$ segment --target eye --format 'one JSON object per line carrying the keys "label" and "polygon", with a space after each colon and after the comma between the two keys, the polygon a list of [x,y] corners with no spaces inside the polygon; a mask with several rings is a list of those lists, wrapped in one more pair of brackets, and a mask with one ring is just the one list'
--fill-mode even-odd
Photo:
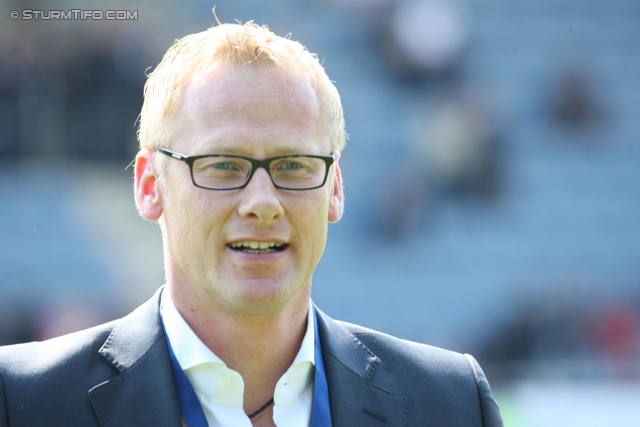
{"label": "eye", "polygon": [[281,167],[282,169],[291,170],[299,169],[303,167],[299,162],[293,160],[289,160],[285,162],[281,165]]}
{"label": "eye", "polygon": [[210,157],[204,157],[197,160],[194,164],[194,170],[200,171],[206,173],[214,174],[244,172],[249,169],[251,164],[242,159],[225,157],[212,156]]}
{"label": "eye", "polygon": [[233,164],[231,162],[227,161],[221,161],[213,163],[209,166],[216,169],[226,170],[233,169],[235,168]]}
{"label": "eye", "polygon": [[210,158],[208,162],[203,162],[202,166],[207,168],[211,170],[220,171],[235,171],[244,169],[246,166],[243,161],[239,159],[221,158]]}

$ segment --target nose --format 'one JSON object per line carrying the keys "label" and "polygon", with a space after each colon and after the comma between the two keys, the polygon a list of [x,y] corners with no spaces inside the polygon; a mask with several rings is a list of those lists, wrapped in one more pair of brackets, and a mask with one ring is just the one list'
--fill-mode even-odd
{"label": "nose", "polygon": [[270,177],[264,168],[260,167],[255,172],[247,186],[240,190],[242,195],[242,199],[238,208],[238,212],[243,218],[252,219],[256,219],[260,222],[267,223],[275,221],[283,216],[284,210],[278,198],[277,190],[274,186]]}

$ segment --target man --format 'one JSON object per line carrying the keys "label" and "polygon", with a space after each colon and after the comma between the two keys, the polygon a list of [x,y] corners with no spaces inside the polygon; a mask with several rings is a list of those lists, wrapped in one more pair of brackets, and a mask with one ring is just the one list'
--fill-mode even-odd
{"label": "man", "polygon": [[317,60],[297,42],[275,36],[265,28],[250,24],[222,25],[177,41],[147,81],[139,131],[140,148],[135,165],[135,201],[142,217],[161,224],[167,282],[152,299],[121,320],[56,339],[0,349],[0,426],[275,426],[402,426],[493,427],[503,425],[483,372],[473,358],[398,339],[360,327],[332,320],[310,303],[312,275],[325,247],[328,223],[340,220],[344,206],[339,159],[344,143],[344,121],[338,93]]}

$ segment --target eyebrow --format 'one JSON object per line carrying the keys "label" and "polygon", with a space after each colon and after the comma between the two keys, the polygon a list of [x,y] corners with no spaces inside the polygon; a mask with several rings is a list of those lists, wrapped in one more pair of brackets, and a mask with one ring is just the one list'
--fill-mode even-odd
{"label": "eyebrow", "polygon": [[[240,155],[250,157],[252,149],[251,144],[241,144],[243,143],[236,144],[226,143],[216,143],[214,147],[206,147],[202,153],[193,153],[196,154],[227,154]],[[308,147],[302,146],[302,147],[291,144],[284,144],[280,145],[274,145],[268,157],[273,157],[282,155],[305,154],[316,154],[323,155],[327,153],[311,153]]]}

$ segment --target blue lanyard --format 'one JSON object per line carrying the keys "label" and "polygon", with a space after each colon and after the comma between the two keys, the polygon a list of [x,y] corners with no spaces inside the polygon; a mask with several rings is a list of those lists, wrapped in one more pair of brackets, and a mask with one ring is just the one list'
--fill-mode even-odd
{"label": "blue lanyard", "polygon": [[[186,423],[190,427],[208,427],[208,423],[195,391],[188,378],[182,369],[168,340],[164,324],[162,322],[171,363],[174,380],[176,387],[178,402],[181,414]],[[328,386],[322,356],[321,345],[318,330],[318,324],[315,309],[313,313],[315,336],[315,367],[314,386],[311,427],[331,427],[331,420],[329,401]]]}
{"label": "blue lanyard", "polygon": [[324,367],[320,338],[318,331],[318,323],[315,308],[313,314],[315,334],[315,369],[314,386],[311,427],[331,427],[331,415],[330,411],[328,385]]}
{"label": "blue lanyard", "polygon": [[163,320],[162,323],[170,358],[174,380],[176,387],[178,402],[181,414],[188,427],[208,427],[208,422],[198,399],[195,391],[188,378],[182,369],[176,357],[168,338]]}

